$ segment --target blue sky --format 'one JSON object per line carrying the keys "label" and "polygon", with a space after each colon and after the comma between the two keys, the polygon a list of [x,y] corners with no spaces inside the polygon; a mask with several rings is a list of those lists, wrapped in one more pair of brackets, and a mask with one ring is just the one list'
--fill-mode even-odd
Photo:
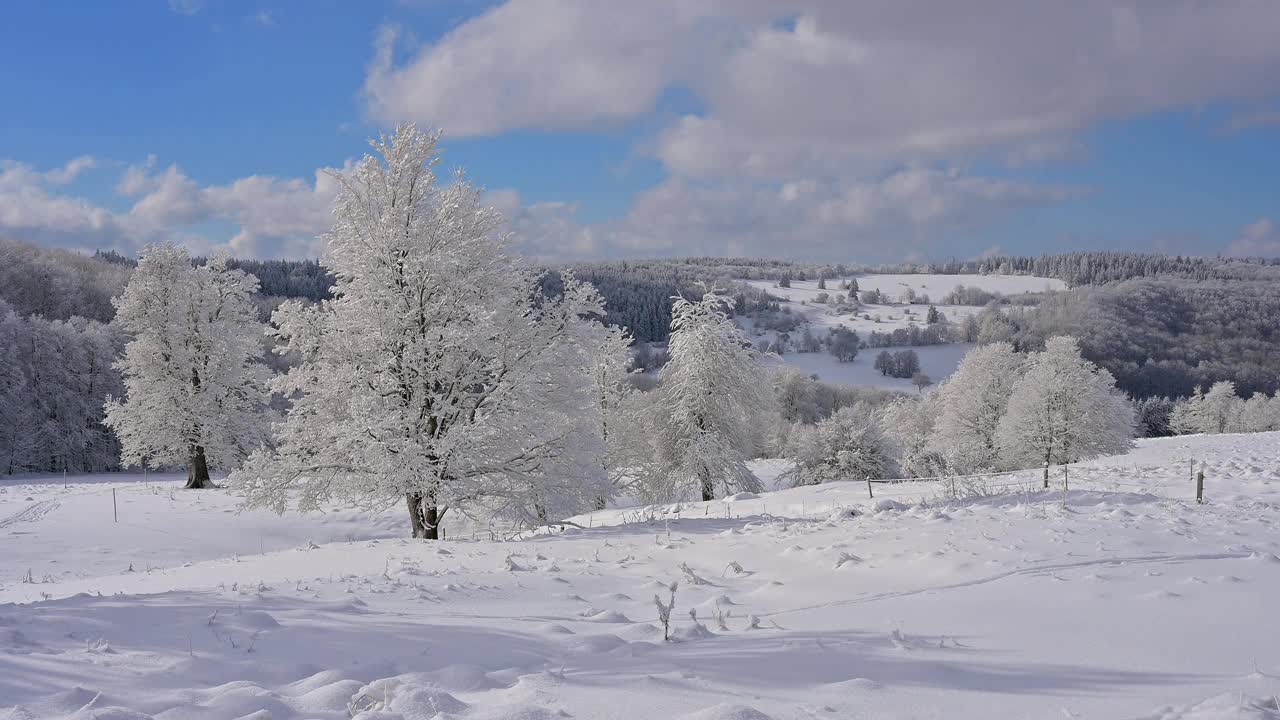
{"label": "blue sky", "polygon": [[935,6],[927,14],[870,2],[728,0],[701,4],[509,0],[499,3],[436,0],[276,2],[174,0],[92,3],[55,0],[7,4],[0,28],[0,235],[60,246],[134,253],[145,243],[172,237],[196,248],[262,256],[318,255],[333,191],[316,170],[341,167],[366,151],[365,138],[405,120],[444,129],[444,166],[462,166],[508,216],[521,251],[556,258],[740,253],[830,260],[887,261],[1100,248],[1203,254],[1280,254],[1280,3],[1130,3],[1088,1],[1038,14],[1013,1],[985,0],[981,17]]}

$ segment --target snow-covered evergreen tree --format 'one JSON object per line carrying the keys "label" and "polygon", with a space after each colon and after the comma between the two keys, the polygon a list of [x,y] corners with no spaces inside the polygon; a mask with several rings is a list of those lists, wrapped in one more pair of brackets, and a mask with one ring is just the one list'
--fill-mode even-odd
{"label": "snow-covered evergreen tree", "polygon": [[1102,455],[1121,453],[1131,448],[1135,422],[1133,406],[1116,388],[1112,375],[1081,357],[1077,341],[1072,337],[1061,336],[1049,339],[1045,351],[1033,354],[1027,361],[1026,370],[1014,385],[1006,410],[997,427],[996,439],[1004,464],[1016,468],[1037,467],[1047,463],[1070,463]]}
{"label": "snow-covered evergreen tree", "polygon": [[761,485],[744,463],[752,456],[755,422],[774,411],[775,399],[769,373],[743,332],[726,313],[732,302],[729,297],[710,291],[697,300],[678,298],[674,304],[669,358],[650,410],[654,413],[653,462],[647,467],[645,483],[665,488],[678,496],[695,493],[705,500],[740,491],[758,491]]}
{"label": "snow-covered evergreen tree", "polygon": [[188,488],[209,487],[209,468],[232,468],[265,441],[268,370],[260,362],[262,328],[252,297],[258,282],[252,275],[227,268],[225,258],[215,258],[197,268],[184,248],[168,243],[148,246],[122,295],[115,300],[116,319],[132,337],[117,365],[125,379],[125,399],[108,399],[104,421],[120,439],[124,464],[144,463],[150,466],[185,465],[188,470]]}
{"label": "snow-covered evergreen tree", "polygon": [[996,343],[974,348],[966,354],[955,371],[934,394],[939,403],[936,445],[949,468],[962,474],[993,469],[999,464],[999,450],[996,439],[996,428],[1006,409],[1010,394],[1021,373],[1024,360],[1009,343]]}
{"label": "snow-covered evergreen tree", "polygon": [[332,497],[376,507],[405,501],[414,537],[438,538],[440,522],[449,508],[464,508],[534,522],[596,506],[611,490],[601,462],[609,400],[600,395],[615,375],[620,336],[590,318],[604,315],[603,301],[593,287],[566,275],[561,293],[551,298],[540,293],[537,273],[507,253],[500,214],[480,202],[480,191],[459,177],[442,188],[434,175],[436,137],[408,125],[372,143],[378,156],[366,156],[341,182],[324,263],[336,278],[332,300],[313,306],[286,302],[272,318],[284,352],[296,352],[302,361],[278,382],[280,391],[297,397],[285,421],[277,427],[277,448],[256,454],[232,479],[250,503],[283,510],[296,494],[299,509],[312,509]]}

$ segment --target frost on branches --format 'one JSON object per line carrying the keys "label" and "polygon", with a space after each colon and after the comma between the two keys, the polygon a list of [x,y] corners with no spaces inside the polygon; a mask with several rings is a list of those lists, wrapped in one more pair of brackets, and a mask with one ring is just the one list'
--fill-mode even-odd
{"label": "frost on branches", "polygon": [[768,370],[758,360],[758,354],[725,310],[733,305],[731,298],[711,291],[698,300],[676,299],[672,309],[672,330],[669,343],[670,360],[664,369],[651,406],[652,460],[640,470],[647,500],[680,498],[696,492],[705,500],[713,499],[718,492],[760,491],[759,481],[744,464],[751,456],[755,437],[754,426],[774,411],[775,398]]}
{"label": "frost on branches", "polygon": [[954,471],[964,474],[996,469],[1000,463],[1000,451],[996,437],[996,429],[1007,408],[1010,395],[1022,372],[1024,359],[1008,342],[999,342],[975,348],[967,353],[956,370],[937,392],[941,408],[937,425],[937,445],[948,466]]}
{"label": "frost on branches", "polygon": [[259,284],[254,276],[227,268],[225,258],[214,258],[204,266],[194,267],[186,250],[171,243],[147,247],[122,296],[115,300],[117,321],[133,336],[117,366],[125,379],[125,400],[107,399],[104,423],[113,429],[121,442],[123,464],[145,463],[149,466],[187,465],[189,488],[209,487],[209,468],[232,468],[264,442],[269,370],[257,360],[261,353],[262,326],[257,319],[253,296]]}
{"label": "frost on branches", "polygon": [[884,435],[880,414],[863,402],[842,408],[832,415],[800,433],[795,440],[794,466],[783,475],[796,486],[808,485],[840,480],[878,479],[893,476],[896,470],[893,445]]}
{"label": "frost on branches", "polygon": [[332,300],[312,306],[286,302],[272,318],[284,352],[296,352],[302,361],[278,381],[278,390],[295,398],[288,416],[276,429],[276,448],[256,453],[232,479],[250,503],[282,511],[295,496],[300,510],[314,509],[331,497],[379,508],[405,501],[415,537],[437,538],[439,525],[449,508],[467,508],[535,523],[598,505],[612,493],[602,461],[613,378],[621,374],[623,336],[590,318],[604,316],[603,300],[593,288],[565,274],[562,293],[550,298],[538,291],[537,274],[507,253],[500,214],[480,204],[480,192],[459,177],[441,187],[434,173],[436,137],[407,126],[372,143],[379,157],[367,156],[349,174],[342,176],[324,263],[336,278]]}
{"label": "frost on branches", "polygon": [[1006,412],[997,425],[996,439],[1005,462],[1011,467],[1033,467],[1044,463],[1062,464],[1125,451],[1132,447],[1135,421],[1133,406],[1116,388],[1111,374],[1081,358],[1077,341],[1070,337],[1055,337],[1047,341],[1045,350],[1028,357],[1025,371],[1013,386]]}

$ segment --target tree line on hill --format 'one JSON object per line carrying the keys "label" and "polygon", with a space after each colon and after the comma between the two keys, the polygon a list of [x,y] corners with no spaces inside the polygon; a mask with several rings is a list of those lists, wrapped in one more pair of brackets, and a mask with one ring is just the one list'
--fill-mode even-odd
{"label": "tree line on hill", "polygon": [[1175,277],[1137,279],[1046,294],[1039,306],[1024,308],[988,307],[965,325],[971,340],[981,343],[1009,341],[1022,350],[1038,350],[1053,335],[1071,335],[1079,338],[1083,355],[1111,372],[1122,389],[1135,397],[1184,397],[1221,381],[1232,381],[1246,398],[1256,392],[1274,393],[1280,385],[1280,283],[1248,280],[1190,280]]}

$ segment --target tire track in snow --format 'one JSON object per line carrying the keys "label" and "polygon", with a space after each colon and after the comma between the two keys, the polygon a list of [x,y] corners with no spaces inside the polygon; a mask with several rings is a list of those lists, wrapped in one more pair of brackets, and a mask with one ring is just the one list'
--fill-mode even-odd
{"label": "tire track in snow", "polygon": [[37,502],[12,515],[0,519],[0,529],[19,523],[37,521],[60,506],[60,500],[52,499]]}
{"label": "tire track in snow", "polygon": [[990,583],[1016,576],[1044,574],[1062,570],[1069,570],[1102,565],[1138,564],[1250,558],[1251,552],[1235,553],[1215,553],[1180,555],[1159,555],[1122,557],[1075,562],[1039,565],[1017,569],[977,579],[944,585],[932,586],[904,591],[888,592],[800,607],[755,614],[760,617],[773,616],[894,599],[933,592],[967,588]]}

